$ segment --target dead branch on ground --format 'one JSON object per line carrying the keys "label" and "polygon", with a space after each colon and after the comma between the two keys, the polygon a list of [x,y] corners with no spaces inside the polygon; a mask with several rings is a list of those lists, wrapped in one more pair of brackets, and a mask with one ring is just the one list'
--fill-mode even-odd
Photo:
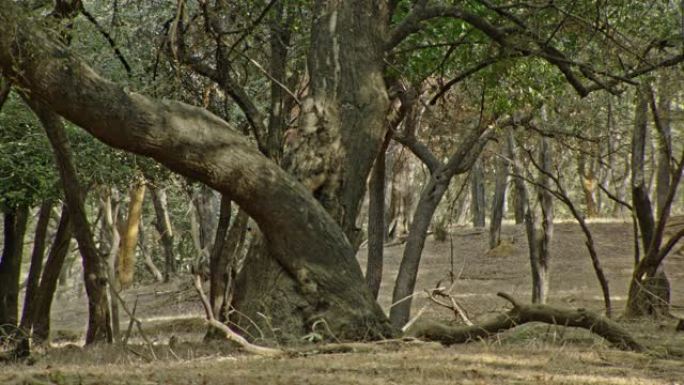
{"label": "dead branch on ground", "polygon": [[506,293],[497,293],[498,296],[507,300],[513,305],[512,309],[486,322],[472,326],[454,327],[432,322],[424,322],[415,325],[407,334],[427,340],[437,341],[447,345],[469,342],[493,336],[503,331],[514,328],[525,323],[538,322],[562,326],[583,328],[605,339],[613,345],[620,349],[640,352],[646,349],[618,324],[602,316],[584,309],[569,309],[546,305],[532,304],[521,304]]}

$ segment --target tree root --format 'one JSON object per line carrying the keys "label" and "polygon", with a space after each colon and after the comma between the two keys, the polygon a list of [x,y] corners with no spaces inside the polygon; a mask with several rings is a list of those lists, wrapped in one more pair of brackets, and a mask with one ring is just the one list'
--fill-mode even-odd
{"label": "tree root", "polygon": [[406,334],[423,339],[437,341],[447,345],[462,343],[489,337],[529,322],[539,322],[562,326],[583,328],[603,338],[619,349],[640,352],[646,349],[629,334],[629,333],[616,323],[602,316],[584,309],[568,309],[536,304],[520,304],[507,293],[497,293],[498,296],[507,300],[513,305],[512,309],[484,323],[471,326],[459,327],[451,327],[443,324],[422,322],[413,326]]}

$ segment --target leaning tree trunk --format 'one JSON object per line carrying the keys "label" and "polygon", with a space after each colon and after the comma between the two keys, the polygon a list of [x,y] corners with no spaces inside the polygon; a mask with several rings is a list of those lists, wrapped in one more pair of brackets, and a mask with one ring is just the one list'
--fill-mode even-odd
{"label": "leaning tree trunk", "polygon": [[4,243],[2,257],[0,261],[0,327],[5,331],[2,336],[6,335],[5,333],[14,333],[15,329],[18,324],[18,306],[19,284],[24,238],[27,225],[29,211],[29,207],[23,203],[14,207],[8,208],[4,213]]}
{"label": "leaning tree trunk", "polygon": [[485,227],[485,215],[486,208],[484,178],[483,161],[479,158],[473,166],[471,172],[471,195],[472,197],[471,202],[472,222],[474,227]]}
{"label": "leaning tree trunk", "polygon": [[[312,181],[329,174],[310,171],[301,184],[255,149],[252,144],[230,125],[205,110],[175,102],[162,102],[131,92],[102,78],[73,55],[62,45],[49,39],[39,27],[27,20],[17,5],[7,0],[0,0],[0,24],[6,27],[0,37],[0,69],[14,81],[31,92],[31,96],[111,146],[153,158],[177,172],[194,178],[225,194],[242,207],[258,224],[263,233],[270,255],[292,281],[305,306],[290,309],[291,316],[310,326],[323,319],[339,338],[384,337],[394,335],[395,331],[367,288],[352,245],[331,215],[355,218],[366,177],[382,138],[387,101],[382,74],[381,24],[383,10],[363,1],[332,3],[317,11],[312,58],[319,58],[320,62],[312,61],[311,94],[300,129],[305,137],[319,134],[334,139],[343,127],[344,139],[318,147],[311,140],[310,154],[336,155],[328,165],[343,172],[346,178],[325,178],[337,189],[312,189],[327,207],[327,191],[342,190],[340,202],[354,203],[336,205],[340,210],[327,211],[305,186],[313,187]],[[337,106],[351,107],[341,114]],[[340,76],[329,82],[331,72]]]}
{"label": "leaning tree trunk", "polygon": [[70,216],[66,205],[63,205],[59,223],[47,257],[41,278],[32,312],[22,321],[24,329],[33,329],[33,339],[34,343],[46,342],[48,340],[50,328],[50,311],[60,274],[69,249],[72,233]]}
{"label": "leaning tree trunk", "polygon": [[63,123],[59,117],[37,101],[32,99],[29,103],[43,125],[53,149],[58,167],[67,204],[72,220],[75,235],[83,261],[83,272],[88,301],[89,320],[86,335],[86,345],[98,342],[112,342],[112,334],[107,287],[106,262],[96,249],[92,232],[84,206],[84,193],[78,181],[76,171],[72,162],[71,150]]}
{"label": "leaning tree trunk", "polygon": [[26,289],[24,304],[21,319],[20,326],[25,325],[27,319],[32,312],[35,306],[35,302],[38,292],[38,288],[43,267],[43,263],[47,233],[53,202],[47,199],[41,206],[39,212],[34,234],[34,242]]}

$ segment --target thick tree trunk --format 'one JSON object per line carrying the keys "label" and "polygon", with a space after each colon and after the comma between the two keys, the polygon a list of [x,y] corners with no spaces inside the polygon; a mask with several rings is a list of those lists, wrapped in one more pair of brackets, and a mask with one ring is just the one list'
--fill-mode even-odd
{"label": "thick tree trunk", "polygon": [[33,100],[29,103],[43,125],[53,149],[58,167],[67,203],[72,220],[75,235],[83,261],[83,271],[86,291],[88,296],[88,305],[89,317],[86,335],[86,345],[98,342],[112,342],[112,333],[109,306],[109,302],[106,291],[107,287],[106,263],[96,249],[92,232],[84,206],[84,194],[78,181],[77,176],[72,160],[71,151],[64,127],[59,117],[37,102]]}
{"label": "thick tree trunk", "polygon": [[[506,193],[508,182],[508,162],[503,158],[498,158],[496,162],[496,169],[495,188],[492,203],[489,237],[489,243],[490,249],[497,247],[500,243],[502,221],[503,221],[506,198]],[[510,154],[506,154],[505,151],[501,151],[508,158],[510,158]]]}
{"label": "thick tree trunk", "polygon": [[121,236],[121,245],[117,259],[116,278],[121,289],[127,288],[133,283],[135,270],[136,258],[135,248],[138,242],[139,228],[141,223],[142,209],[146,188],[145,184],[142,181],[135,184],[130,190],[129,197],[130,197],[126,222],[123,233]]}
{"label": "thick tree trunk", "polygon": [[160,236],[163,250],[164,252],[164,281],[168,282],[170,278],[176,271],[176,266],[174,250],[174,237],[170,217],[168,212],[166,190],[162,188],[154,187],[151,192],[153,204],[155,211],[155,227]]}
{"label": "thick tree trunk", "polygon": [[68,252],[72,234],[70,220],[70,216],[66,205],[63,205],[58,227],[56,232],[44,267],[36,297],[33,312],[28,316],[24,325],[25,329],[33,328],[33,339],[34,343],[39,343],[48,340],[50,328],[50,311],[59,278]]}
{"label": "thick tree trunk", "polygon": [[24,238],[28,220],[29,208],[26,204],[22,204],[15,207],[5,209],[4,216],[4,243],[2,255],[0,262],[0,328],[4,329],[3,337],[7,333],[13,334],[18,324],[18,308],[19,282],[21,266],[23,255]]}
{"label": "thick tree trunk", "polygon": [[[175,171],[199,180],[225,194],[249,213],[263,231],[269,251],[294,282],[304,305],[288,313],[310,326],[322,319],[339,338],[356,338],[390,336],[396,333],[367,288],[353,248],[336,222],[306,188],[253,148],[248,140],[222,120],[204,110],[174,102],[161,102],[130,92],[100,77],[72,55],[61,44],[51,41],[24,18],[13,1],[1,0],[0,23],[10,32],[0,35],[0,66],[8,76],[31,91],[31,95],[109,145],[156,159]],[[351,189],[344,200],[354,204],[347,205],[343,215],[355,218],[365,180],[383,135],[387,100],[382,77],[381,24],[375,14],[383,10],[363,0],[328,4],[332,8],[318,12],[313,57],[320,57],[321,62],[312,66],[312,100],[304,103],[311,109],[304,121],[309,122],[317,112],[332,118],[301,125],[302,129],[311,135],[309,128],[330,127],[329,137],[334,137],[338,127],[344,127],[346,140],[329,144],[340,150],[344,148],[345,158],[328,164],[344,169],[349,178],[337,186]],[[324,84],[337,88],[356,102],[344,106],[358,106],[344,113],[344,124],[335,124],[335,107],[348,98],[326,99],[337,95]],[[339,75],[338,82],[326,82],[330,74],[324,70],[326,60],[316,50],[328,48],[329,68]],[[328,153],[341,154],[324,146],[316,146],[315,140],[309,148]],[[327,196],[322,189],[313,189],[317,196]],[[331,35],[342,40],[329,41]],[[331,210],[335,215],[342,214],[339,210]]]}
{"label": "thick tree trunk", "polygon": [[53,202],[48,200],[43,203],[40,208],[34,234],[34,242],[27,282],[26,290],[20,325],[23,328],[27,323],[30,314],[32,314],[35,307],[35,301],[38,294],[38,287],[40,282],[40,278],[43,268],[43,262],[45,251],[45,246],[47,233]]}
{"label": "thick tree trunk", "polygon": [[471,197],[472,195],[471,203],[472,223],[474,227],[485,227],[486,206],[483,163],[481,159],[478,159],[473,166],[471,172]]}

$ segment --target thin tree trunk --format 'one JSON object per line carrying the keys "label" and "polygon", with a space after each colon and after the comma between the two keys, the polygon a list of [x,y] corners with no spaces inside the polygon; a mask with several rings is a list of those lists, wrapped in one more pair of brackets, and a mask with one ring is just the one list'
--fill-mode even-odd
{"label": "thin tree trunk", "polygon": [[[539,178],[539,184],[544,187],[538,189],[538,193],[539,207],[540,211],[534,226],[535,235],[534,237],[537,253],[531,254],[532,274],[533,287],[532,298],[532,302],[535,303],[545,304],[547,300],[549,284],[550,246],[553,233],[553,198],[549,190],[549,176],[542,174]],[[548,138],[542,136],[540,150],[540,165],[545,172],[550,172],[552,163],[552,154],[551,145]]]}
{"label": "thin tree trunk", "polygon": [[375,162],[372,171],[369,183],[368,235],[368,254],[366,272],[366,281],[373,295],[377,300],[382,278],[384,242],[386,237],[385,215],[385,207],[386,157],[385,155],[391,138],[388,134]]}
{"label": "thin tree trunk", "polygon": [[24,327],[26,329],[33,328],[33,337],[34,343],[39,343],[48,340],[50,328],[50,311],[59,278],[68,252],[72,234],[70,216],[66,204],[64,204],[57,229],[45,263],[32,312],[26,317]]}
{"label": "thin tree trunk", "polygon": [[22,327],[26,325],[30,314],[32,314],[35,306],[35,302],[38,292],[38,288],[43,267],[43,262],[45,251],[46,238],[53,202],[49,200],[42,203],[40,208],[34,234],[34,242],[27,282],[26,290],[20,325]]}
{"label": "thin tree trunk", "polygon": [[176,271],[176,267],[174,251],[174,237],[167,204],[166,189],[155,187],[151,189],[152,200],[155,211],[155,227],[161,238],[162,247],[164,252],[164,258],[165,262],[164,267],[164,281],[168,282],[170,278]]}
{"label": "thin tree trunk", "polygon": [[478,159],[473,166],[471,173],[471,195],[472,197],[471,202],[472,222],[474,227],[485,227],[486,205],[485,197],[484,174],[482,160]]}
{"label": "thin tree trunk", "polygon": [[226,289],[229,279],[229,273],[228,268],[231,256],[223,251],[226,247],[227,235],[230,226],[231,212],[231,201],[226,196],[222,196],[220,203],[220,214],[213,248],[210,261],[210,290],[209,299],[213,314],[217,317],[221,317],[222,311],[222,307],[224,307]]}
{"label": "thin tree trunk", "polygon": [[152,257],[153,252],[149,252],[148,248],[148,244],[146,236],[146,231],[143,218],[141,217],[139,228],[139,237],[138,246],[143,257],[143,261],[146,267],[149,272],[154,278],[156,282],[163,282],[164,278],[162,273],[156,265]]}
{"label": "thin tree trunk", "polygon": [[2,257],[0,261],[0,328],[6,328],[5,333],[14,333],[15,329],[18,325],[18,308],[19,282],[23,252],[23,244],[28,220],[29,208],[25,203],[20,205],[6,209],[4,216],[4,243]]}
{"label": "thin tree trunk", "polygon": [[112,333],[109,306],[109,302],[106,291],[107,287],[106,263],[97,251],[91,229],[84,206],[84,193],[78,181],[76,171],[72,162],[71,151],[63,124],[58,116],[38,103],[30,101],[31,107],[39,118],[47,134],[55,155],[68,207],[73,222],[74,232],[83,260],[83,271],[86,291],[88,296],[88,307],[89,317],[86,335],[86,345],[98,342],[112,342]]}
{"label": "thin tree trunk", "polygon": [[[490,232],[489,245],[491,250],[500,244],[501,228],[504,215],[504,211],[506,199],[506,193],[508,181],[508,162],[503,157],[496,160],[496,170],[495,189],[492,201],[491,217],[490,224]],[[506,154],[506,157],[510,157],[510,154]]]}
{"label": "thin tree trunk", "polygon": [[130,198],[126,223],[123,234],[121,234],[121,245],[117,260],[117,273],[116,278],[121,289],[125,289],[133,283],[134,278],[136,258],[135,249],[138,242],[139,231],[142,215],[142,207],[146,189],[144,181],[139,181],[131,188],[129,196]]}

